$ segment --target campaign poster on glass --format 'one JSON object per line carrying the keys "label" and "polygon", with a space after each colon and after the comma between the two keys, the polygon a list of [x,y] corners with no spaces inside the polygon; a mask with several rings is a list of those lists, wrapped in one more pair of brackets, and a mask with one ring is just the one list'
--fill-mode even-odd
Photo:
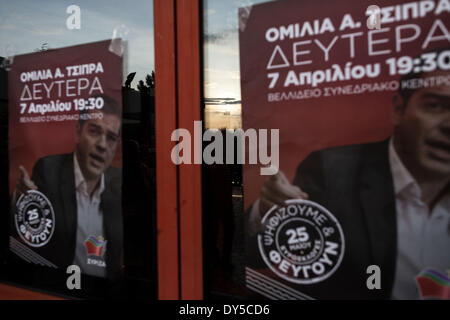
{"label": "campaign poster on glass", "polygon": [[11,199],[10,231],[10,249],[14,256],[29,263],[65,270],[70,265],[77,265],[83,274],[99,277],[112,277],[120,273],[123,242],[123,232],[121,203],[122,167],[121,135],[122,125],[122,57],[118,55],[111,40],[91,43],[15,56],[9,72],[9,183]]}
{"label": "campaign poster on glass", "polygon": [[371,1],[277,1],[241,8],[239,12],[239,35],[243,130],[256,129],[278,130],[279,140],[268,140],[267,150],[279,152],[279,163],[262,174],[261,166],[244,164],[243,175],[247,228],[247,243],[246,286],[258,296],[273,299],[446,299],[450,298],[450,113],[450,6],[448,1],[385,1],[376,5]]}

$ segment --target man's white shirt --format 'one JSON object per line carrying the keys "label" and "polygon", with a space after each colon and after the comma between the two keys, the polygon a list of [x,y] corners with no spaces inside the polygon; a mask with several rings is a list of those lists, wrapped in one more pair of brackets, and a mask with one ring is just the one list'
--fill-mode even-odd
{"label": "man's white shirt", "polygon": [[397,253],[395,278],[392,296],[395,299],[420,299],[418,288],[414,279],[423,269],[432,268],[444,274],[450,269],[450,193],[445,194],[435,205],[431,212],[427,205],[421,199],[421,189],[413,177],[408,171],[397,154],[393,145],[392,137],[389,143],[389,160],[393,179],[396,204],[397,226]]}
{"label": "man's white shirt", "polygon": [[[77,204],[77,222],[76,245],[76,249],[74,263],[80,267],[83,273],[95,276],[104,277],[106,274],[106,268],[95,265],[91,265],[87,263],[87,255],[85,241],[91,236],[104,236],[103,213],[100,205],[101,201],[101,195],[105,189],[105,183],[104,174],[101,175],[100,185],[95,190],[91,198],[89,195],[87,189],[87,185],[78,163],[77,157],[74,152],[74,163],[75,185]],[[106,247],[102,249],[105,251]]]}

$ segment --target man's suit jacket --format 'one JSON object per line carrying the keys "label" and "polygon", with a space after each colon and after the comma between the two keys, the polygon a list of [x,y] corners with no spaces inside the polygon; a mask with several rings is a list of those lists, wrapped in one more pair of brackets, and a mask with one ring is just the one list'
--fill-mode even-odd
{"label": "man's suit jacket", "polygon": [[[45,246],[38,248],[30,248],[60,268],[65,268],[69,265],[73,264],[75,255],[77,227],[77,202],[76,198],[73,153],[43,157],[39,159],[33,168],[32,179],[38,188],[51,202],[55,215],[55,228],[52,238]],[[110,167],[104,172],[105,182],[105,188],[101,196],[101,201],[100,205],[103,212],[104,230],[104,237],[107,241],[107,246],[105,260],[107,267],[107,278],[113,278],[120,274],[120,262],[123,243],[123,230],[121,206],[121,169]]]}
{"label": "man's suit jacket", "polygon": [[[343,230],[345,241],[345,252],[341,265],[331,277],[317,284],[293,286],[298,290],[315,298],[322,299],[390,299],[394,280],[397,249],[397,230],[395,197],[388,153],[388,140],[381,142],[330,148],[311,153],[298,167],[293,183],[309,194],[309,199],[320,204],[329,210],[339,221]],[[369,290],[365,284],[369,275],[365,272],[369,265],[378,265],[381,270],[381,290]]]}

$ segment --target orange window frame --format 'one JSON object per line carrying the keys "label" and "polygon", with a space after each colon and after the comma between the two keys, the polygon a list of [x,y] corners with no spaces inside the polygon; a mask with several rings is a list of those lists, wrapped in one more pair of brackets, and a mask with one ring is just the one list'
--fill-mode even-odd
{"label": "orange window frame", "polygon": [[202,218],[201,165],[196,164],[175,166],[171,160],[170,153],[176,142],[170,141],[171,133],[177,128],[186,128],[193,134],[195,121],[201,120],[201,101],[200,18],[200,0],[154,0],[155,56],[156,92],[155,103],[156,107],[155,114],[157,161],[157,217],[158,239],[158,299],[203,299],[204,295],[203,281]]}

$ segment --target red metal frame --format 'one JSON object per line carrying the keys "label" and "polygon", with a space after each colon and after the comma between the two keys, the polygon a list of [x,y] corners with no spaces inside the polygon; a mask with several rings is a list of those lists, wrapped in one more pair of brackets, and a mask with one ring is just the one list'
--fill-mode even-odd
{"label": "red metal frame", "polygon": [[176,166],[172,162],[170,156],[173,144],[170,140],[171,132],[176,129],[176,72],[175,15],[175,1],[161,0],[154,0],[155,75],[155,115],[156,157],[157,210],[158,272],[158,299],[179,299],[179,256],[178,233],[178,174]]}
{"label": "red metal frame", "polygon": [[[191,141],[195,146],[194,138],[198,138],[197,142],[201,153],[201,137],[194,137],[194,121],[201,121],[201,107],[200,59],[199,0],[177,0],[177,48],[178,82],[178,123],[179,127],[188,129],[193,137]],[[181,290],[181,299],[203,299],[203,272],[202,249],[202,211],[201,202],[202,198],[201,181],[201,164],[183,165],[179,169],[180,210]],[[194,148],[192,156],[196,150]]]}
{"label": "red metal frame", "polygon": [[0,284],[0,300],[65,300],[62,298],[58,297],[41,293],[34,291],[20,288],[4,284]]}
{"label": "red metal frame", "polygon": [[170,141],[171,132],[177,128],[186,128],[194,135],[194,120],[201,120],[200,101],[201,84],[200,75],[199,0],[154,0],[156,83],[156,138],[157,160],[158,256],[158,283],[159,299],[203,299],[202,227],[201,188],[201,165],[190,164],[177,167],[173,164],[170,158],[171,151],[175,143]]}

